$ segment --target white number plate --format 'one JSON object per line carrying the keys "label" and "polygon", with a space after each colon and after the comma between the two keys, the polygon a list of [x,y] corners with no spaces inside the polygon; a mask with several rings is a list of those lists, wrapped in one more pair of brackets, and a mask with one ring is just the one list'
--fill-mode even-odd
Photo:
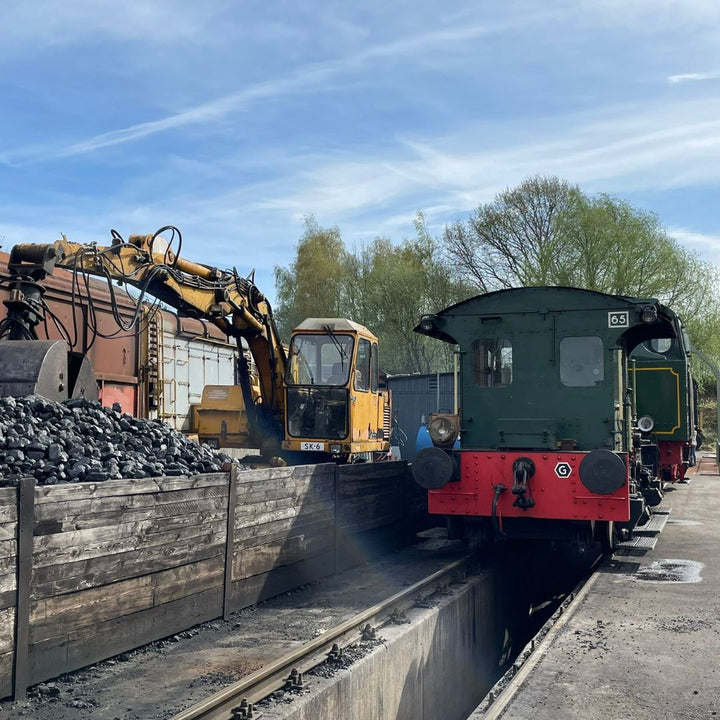
{"label": "white number plate", "polygon": [[301,443],[301,451],[325,451],[325,444],[320,442],[312,442],[306,441]]}

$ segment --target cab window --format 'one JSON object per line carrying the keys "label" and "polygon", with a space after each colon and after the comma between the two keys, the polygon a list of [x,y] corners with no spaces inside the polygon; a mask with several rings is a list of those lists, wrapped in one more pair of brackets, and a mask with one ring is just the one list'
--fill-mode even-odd
{"label": "cab window", "polygon": [[588,387],[596,385],[604,380],[604,360],[603,343],[600,337],[589,336],[585,337],[566,337],[561,340],[559,348],[560,354],[560,378],[563,385],[570,387]]}
{"label": "cab window", "polygon": [[485,387],[500,387],[510,385],[512,381],[512,343],[506,339],[481,339],[474,342],[472,348],[472,367],[473,381],[475,385]]}
{"label": "cab window", "polygon": [[360,391],[368,391],[370,388],[371,353],[371,343],[365,339],[360,339],[358,345],[356,368],[354,382],[354,389]]}
{"label": "cab window", "polygon": [[378,346],[377,342],[372,344],[371,367],[371,390],[374,394],[378,392],[379,384],[379,369]]}
{"label": "cab window", "polygon": [[346,386],[349,381],[350,367],[354,342],[352,336],[336,334],[296,334],[292,339],[289,351],[286,377],[287,385],[305,385]]}

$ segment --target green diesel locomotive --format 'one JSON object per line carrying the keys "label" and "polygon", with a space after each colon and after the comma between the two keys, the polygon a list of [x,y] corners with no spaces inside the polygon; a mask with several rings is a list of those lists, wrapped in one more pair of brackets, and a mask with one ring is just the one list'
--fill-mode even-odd
{"label": "green diesel locomotive", "polygon": [[[629,537],[633,528],[650,516],[646,496],[655,503],[661,495],[661,481],[644,461],[643,438],[634,422],[630,356],[637,346],[662,337],[682,342],[682,328],[676,314],[656,300],[618,296],[568,287],[527,287],[499,291],[471,298],[433,315],[423,316],[415,331],[458,346],[458,405],[454,413],[433,415],[427,425],[434,445],[419,452],[412,466],[413,478],[428,491],[429,512],[448,517],[451,530],[481,541],[492,535],[570,540],[584,545],[599,538],[606,550],[613,547],[618,536]],[[452,447],[460,437],[460,449]]]}

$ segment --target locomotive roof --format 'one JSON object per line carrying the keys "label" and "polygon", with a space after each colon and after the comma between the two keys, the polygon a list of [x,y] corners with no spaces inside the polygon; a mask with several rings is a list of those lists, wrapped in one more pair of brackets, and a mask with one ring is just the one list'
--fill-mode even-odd
{"label": "locomotive roof", "polygon": [[[624,334],[628,348],[632,348],[645,340],[666,337],[675,338],[681,335],[680,322],[675,313],[655,298],[642,298],[620,295],[613,295],[591,290],[565,286],[533,286],[506,289],[476,296],[452,305],[433,316],[433,320],[443,321],[456,317],[487,316],[500,316],[504,314],[630,309],[639,310],[647,306],[653,306],[657,312],[657,320],[653,323],[635,322]],[[433,328],[424,329],[421,322],[414,331],[454,344],[456,340],[433,322]]]}

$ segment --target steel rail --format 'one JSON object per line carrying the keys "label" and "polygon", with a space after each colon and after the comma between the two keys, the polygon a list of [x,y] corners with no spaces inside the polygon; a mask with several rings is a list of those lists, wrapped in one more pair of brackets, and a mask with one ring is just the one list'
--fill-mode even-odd
{"label": "steel rail", "polygon": [[282,688],[292,670],[303,673],[325,661],[330,650],[334,644],[341,646],[357,641],[357,632],[365,625],[377,620],[382,615],[405,605],[411,606],[416,595],[455,572],[467,566],[472,556],[468,555],[459,559],[385,600],[365,610],[315,639],[277,659],[243,679],[214,694],[174,716],[169,720],[217,720],[234,717],[232,711],[244,699],[254,704]]}

